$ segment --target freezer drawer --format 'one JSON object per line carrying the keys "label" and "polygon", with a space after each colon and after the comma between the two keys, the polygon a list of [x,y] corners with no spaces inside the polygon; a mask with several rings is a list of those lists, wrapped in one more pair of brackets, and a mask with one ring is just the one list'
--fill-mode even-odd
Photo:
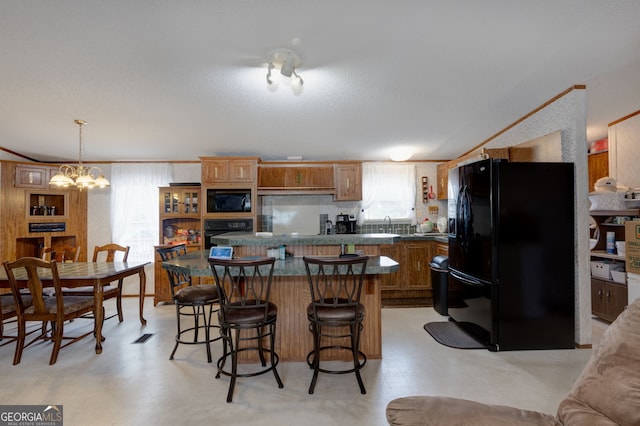
{"label": "freezer drawer", "polygon": [[493,325],[492,316],[492,284],[471,279],[456,271],[450,270],[449,277],[449,286],[458,288],[460,296],[460,303],[449,307],[448,312],[449,316],[453,320],[462,328],[480,342],[486,346],[491,347],[492,341],[492,331]]}

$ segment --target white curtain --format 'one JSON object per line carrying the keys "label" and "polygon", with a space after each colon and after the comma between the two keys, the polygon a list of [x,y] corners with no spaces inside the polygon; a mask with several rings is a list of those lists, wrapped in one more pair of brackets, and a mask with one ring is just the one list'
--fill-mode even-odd
{"label": "white curtain", "polygon": [[130,247],[129,260],[154,261],[154,245],[158,245],[159,231],[159,213],[158,187],[167,186],[172,180],[172,166],[167,163],[138,163],[124,164],[114,163],[111,169],[111,179],[112,197],[111,206],[112,230],[112,242]]}
{"label": "white curtain", "polygon": [[363,163],[363,198],[361,212],[358,219],[361,225],[364,221],[382,221],[387,215],[394,220],[406,220],[415,221],[415,203],[416,193],[415,166],[407,164]]}

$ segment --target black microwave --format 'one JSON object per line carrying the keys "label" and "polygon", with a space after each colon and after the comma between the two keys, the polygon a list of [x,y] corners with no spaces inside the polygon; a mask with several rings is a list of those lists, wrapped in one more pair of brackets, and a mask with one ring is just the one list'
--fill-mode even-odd
{"label": "black microwave", "polygon": [[207,189],[207,196],[206,213],[221,213],[244,212],[251,212],[251,190],[247,189]]}

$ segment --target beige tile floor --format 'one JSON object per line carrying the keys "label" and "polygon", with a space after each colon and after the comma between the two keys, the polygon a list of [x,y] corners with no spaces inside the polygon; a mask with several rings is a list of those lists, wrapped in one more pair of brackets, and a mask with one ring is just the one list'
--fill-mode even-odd
{"label": "beige tile floor", "polygon": [[[305,363],[281,363],[278,369],[286,387],[278,389],[272,374],[238,380],[232,404],[225,403],[228,378],[214,379],[214,364],[208,364],[202,346],[180,347],[174,360],[169,360],[175,326],[173,305],[153,306],[149,298],[146,305],[147,327],[142,327],[137,318],[136,299],[126,298],[125,303],[125,322],[109,319],[104,326],[105,340],[101,356],[94,353],[94,341],[88,338],[62,350],[56,365],[48,366],[51,343],[40,343],[25,349],[20,366],[12,366],[14,344],[0,347],[0,404],[63,404],[65,426],[86,425],[184,425],[207,424],[250,425],[386,425],[385,406],[391,399],[411,395],[446,395],[554,413],[559,402],[569,390],[591,354],[591,349],[497,352],[452,349],[436,343],[423,329],[423,323],[444,319],[431,308],[383,308],[383,360],[369,360],[363,371],[367,395],[360,395],[353,375],[320,375],[314,396],[307,393],[311,372]],[[607,325],[594,321],[594,344]],[[143,333],[155,333],[144,345],[132,343]],[[214,345],[214,357],[221,353],[219,345]],[[75,321],[68,329],[85,324]]]}

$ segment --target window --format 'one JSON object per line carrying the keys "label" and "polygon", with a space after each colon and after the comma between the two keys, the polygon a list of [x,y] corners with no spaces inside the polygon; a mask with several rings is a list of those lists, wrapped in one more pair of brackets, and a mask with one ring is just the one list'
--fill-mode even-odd
{"label": "window", "polygon": [[113,223],[112,230],[112,238],[113,242],[130,247],[128,259],[138,261],[153,261],[155,256],[154,247],[157,243],[159,234],[158,207],[158,187],[167,185],[172,179],[172,169],[170,165],[157,163],[143,164],[113,164],[111,177],[112,189],[111,215]]}
{"label": "window", "polygon": [[387,216],[395,220],[415,220],[415,199],[416,195],[415,166],[404,164],[363,163],[363,188],[362,219],[366,221],[381,221]]}

